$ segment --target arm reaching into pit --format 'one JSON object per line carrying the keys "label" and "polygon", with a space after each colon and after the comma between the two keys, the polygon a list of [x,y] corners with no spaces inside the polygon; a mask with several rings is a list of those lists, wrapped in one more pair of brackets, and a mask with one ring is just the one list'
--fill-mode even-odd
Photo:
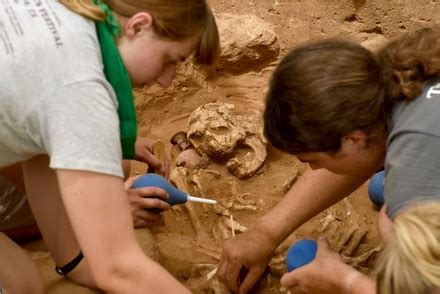
{"label": "arm reaching into pit", "polygon": [[158,264],[144,255],[136,240],[132,227],[132,222],[129,211],[129,205],[126,199],[126,193],[121,179],[117,177],[89,172],[61,170],[56,171],[60,187],[61,195],[75,235],[87,261],[90,266],[90,270],[98,287],[106,292],[115,293],[189,293],[184,287]]}
{"label": "arm reaching into pit", "polygon": [[[219,277],[231,290],[246,293],[250,290],[263,273],[277,246],[295,230],[311,218],[342,199],[362,185],[368,179],[344,175],[338,175],[324,169],[309,170],[302,176],[298,180],[282,200],[271,210],[265,215],[260,218],[252,229],[225,242],[217,273]],[[244,269],[246,272],[242,281],[239,280],[240,274]]]}
{"label": "arm reaching into pit", "polygon": [[126,192],[121,177],[92,172],[49,168],[49,160],[47,156],[41,155],[26,161],[23,165],[28,198],[36,220],[53,259],[60,268],[72,261],[81,250],[85,256],[82,260],[67,276],[72,280],[79,284],[100,289],[110,293],[189,293],[182,285],[158,264],[144,255],[135,238]]}

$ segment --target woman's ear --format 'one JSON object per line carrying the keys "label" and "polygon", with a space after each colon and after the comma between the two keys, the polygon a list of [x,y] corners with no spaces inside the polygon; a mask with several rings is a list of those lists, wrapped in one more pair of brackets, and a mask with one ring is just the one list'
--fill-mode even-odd
{"label": "woman's ear", "polygon": [[151,29],[153,24],[153,18],[151,14],[147,12],[139,12],[134,15],[127,20],[124,25],[124,32],[127,37],[133,37],[138,34],[145,30]]}

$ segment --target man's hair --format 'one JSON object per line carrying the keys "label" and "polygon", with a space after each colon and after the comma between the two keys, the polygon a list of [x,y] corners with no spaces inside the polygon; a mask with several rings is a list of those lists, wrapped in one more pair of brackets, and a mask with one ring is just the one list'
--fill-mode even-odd
{"label": "man's hair", "polygon": [[394,105],[399,102],[414,100],[420,93],[423,82],[434,77],[440,73],[440,28],[436,27],[426,28],[404,35],[388,44],[376,55],[355,42],[334,38],[308,43],[293,50],[284,57],[273,74],[266,100],[266,106],[264,115],[265,133],[270,142],[277,148],[292,154],[304,152],[333,152],[339,150],[342,137],[353,131],[360,130],[372,137],[385,127],[387,119]]}

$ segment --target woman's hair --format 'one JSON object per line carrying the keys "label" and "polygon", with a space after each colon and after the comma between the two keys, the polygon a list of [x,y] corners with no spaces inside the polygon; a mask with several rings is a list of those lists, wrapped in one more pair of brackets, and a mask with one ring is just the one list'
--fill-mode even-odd
{"label": "woman's hair", "polygon": [[271,143],[277,148],[290,153],[313,152],[334,152],[339,150],[342,137],[356,130],[362,130],[372,138],[379,130],[384,128],[389,114],[393,106],[399,101],[409,101],[417,97],[421,91],[421,83],[440,73],[440,27],[432,27],[419,30],[405,35],[389,43],[376,55],[355,42],[334,38],[305,44],[295,49],[285,56],[276,69],[271,80],[270,87],[266,100],[266,107],[264,115],[265,133]]}
{"label": "woman's hair", "polygon": [[[198,46],[195,53],[195,59],[197,63],[207,65],[214,65],[220,51],[220,46],[219,35],[216,23],[214,17],[210,8],[205,0],[106,0],[101,2],[107,3],[111,10],[124,17],[130,17],[139,12],[145,11],[149,13],[153,16],[153,30],[159,38],[174,40],[183,40],[200,34],[200,38]],[[93,4],[91,0],[61,0],[59,1],[71,10],[88,18],[95,20],[104,20],[105,14]]]}
{"label": "woman's hair", "polygon": [[440,289],[440,201],[428,201],[413,205],[403,211],[395,218],[394,225],[394,237],[386,246],[379,257],[376,269],[377,281],[377,292],[380,294],[397,294],[401,293],[414,294],[428,294]]}

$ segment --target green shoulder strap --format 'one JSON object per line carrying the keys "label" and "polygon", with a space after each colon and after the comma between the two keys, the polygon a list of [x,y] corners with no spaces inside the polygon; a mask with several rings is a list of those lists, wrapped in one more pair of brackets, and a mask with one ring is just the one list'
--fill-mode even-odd
{"label": "green shoulder strap", "polygon": [[134,159],[135,155],[135,144],[137,136],[137,127],[136,112],[135,108],[131,82],[118,50],[115,39],[121,33],[120,28],[111,11],[108,6],[99,0],[93,0],[94,4],[106,13],[106,19],[103,21],[96,21],[97,36],[99,40],[104,67],[104,73],[108,82],[111,84],[116,94],[119,105],[118,110],[120,125],[120,137],[122,150],[124,159]]}

